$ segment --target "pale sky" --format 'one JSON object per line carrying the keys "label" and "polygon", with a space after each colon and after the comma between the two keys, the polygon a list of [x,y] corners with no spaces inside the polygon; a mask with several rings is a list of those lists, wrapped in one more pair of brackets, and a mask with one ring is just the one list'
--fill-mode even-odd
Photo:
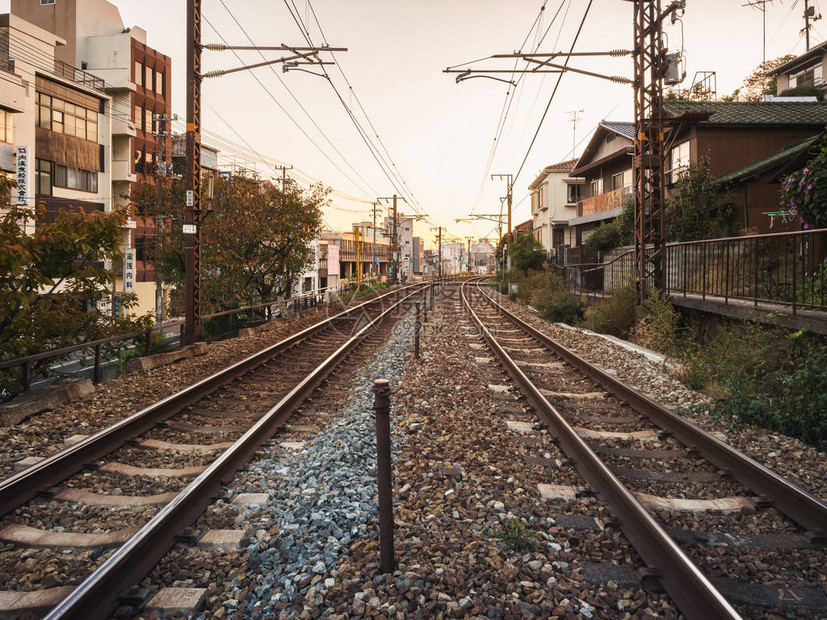
{"label": "pale sky", "polygon": [[[485,78],[455,84],[455,76],[442,73],[444,68],[495,54],[521,49],[528,52],[562,6],[539,51],[568,51],[589,0],[547,0],[541,21],[532,29],[544,0],[310,0],[203,0],[203,43],[220,41],[217,32],[232,44],[249,45],[242,27],[257,45],[307,45],[287,7],[293,5],[308,28],[314,46],[323,43],[311,6],[330,45],[349,49],[335,57],[354,90],[356,100],[336,67],[327,67],[334,85],[378,145],[358,102],[363,106],[407,187],[386,179],[326,78],[299,72],[282,73],[280,66],[256,69],[254,73],[307,134],[325,151],[332,164],[287,116],[248,71],[204,82],[203,96],[203,128],[296,168],[302,179],[311,177],[335,189],[334,209],[325,210],[326,225],[349,230],[351,222],[367,218],[373,198],[401,192],[412,194],[433,222],[416,225],[429,247],[433,242],[432,225],[446,226],[453,235],[489,236],[495,224],[482,222],[472,225],[454,222],[470,213],[499,212],[499,196],[505,195],[505,183],[483,177],[508,86]],[[762,60],[762,12],[742,5],[748,0],[688,0],[682,24],[667,27],[670,50],[679,50],[683,39],[689,85],[696,70],[716,71],[719,96],[731,93]],[[578,156],[599,121],[632,121],[632,88],[568,72],[563,77],[535,144],[514,187],[514,225],[531,217],[527,187],[544,166],[573,157],[571,111],[582,110],[576,132]],[[148,44],[173,58],[173,111],[185,118],[185,0],[115,0],[126,26],[138,25],[148,31]],[[519,84],[488,173],[517,173],[558,76],[527,75]],[[632,3],[624,0],[594,0],[574,51],[607,51],[632,47]],[[802,1],[776,0],[767,5],[767,59],[804,51]],[[631,57],[572,59],[569,65],[611,75],[632,76]],[[239,66],[232,52],[204,52],[204,70]],[[811,36],[812,43],[823,42],[827,25],[819,20]],[[288,92],[288,87],[328,138],[322,135]],[[246,64],[262,61],[256,52],[242,53]],[[490,59],[473,66],[495,67]],[[265,51],[268,59],[281,55]]]}

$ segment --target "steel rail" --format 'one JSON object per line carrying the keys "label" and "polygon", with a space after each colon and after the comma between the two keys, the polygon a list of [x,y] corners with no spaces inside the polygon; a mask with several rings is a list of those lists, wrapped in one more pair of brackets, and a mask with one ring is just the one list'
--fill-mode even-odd
{"label": "steel rail", "polygon": [[[464,283],[461,293],[463,304],[485,340],[536,412],[551,429],[560,446],[586,481],[591,485],[618,518],[620,528],[647,564],[656,571],[657,578],[682,612],[692,620],[729,619],[733,620],[741,618],[737,612],[632,494],[583,440],[524,373],[489,331],[472,307]],[[493,304],[493,300],[482,294],[484,298]]]}
{"label": "steel rail", "polygon": [[348,309],[303,330],[199,381],[151,405],[24,470],[0,482],[0,516],[7,514],[39,493],[62,481],[133,438],[145,432],[161,421],[255,368],[310,336],[322,331],[330,322],[361,311],[366,307],[408,288],[421,286],[415,283],[404,289],[397,289]]}
{"label": "steel rail", "polygon": [[422,292],[417,290],[397,301],[361,329],[312,371],[227,450],[121,547],[46,616],[47,620],[67,619],[90,620],[107,618],[117,607],[119,594],[142,579],[176,542],[176,534],[194,521],[206,508],[221,485],[232,480],[235,471],[248,461],[264,441],[268,440],[293,412],[325,379],[340,362],[375,328],[406,301]]}
{"label": "steel rail", "polygon": [[647,416],[651,421],[690,449],[694,450],[721,470],[731,475],[747,488],[760,496],[765,506],[768,502],[805,529],[814,544],[823,544],[827,525],[827,504],[751,458],[710,434],[678,414],[608,374],[531,326],[484,294],[485,298],[511,321],[552,350],[566,361],[620,399],[625,401],[637,411]]}

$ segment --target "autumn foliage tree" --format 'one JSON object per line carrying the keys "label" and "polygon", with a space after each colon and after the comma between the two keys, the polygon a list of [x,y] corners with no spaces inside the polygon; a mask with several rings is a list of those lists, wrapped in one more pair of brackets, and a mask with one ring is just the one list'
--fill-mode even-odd
{"label": "autumn foliage tree", "polygon": [[[143,328],[149,319],[120,319],[100,310],[98,302],[109,301],[112,287],[112,272],[104,266],[119,257],[123,226],[128,215],[123,211],[87,213],[70,205],[60,211],[52,218],[46,218],[45,208],[41,204],[35,212],[27,207],[0,208],[0,359],[13,359]],[[0,195],[7,195],[14,183],[4,173],[0,178]],[[48,362],[33,365],[34,372],[44,370]],[[8,374],[0,377],[3,387],[9,387]],[[132,300],[125,300],[128,307]]]}
{"label": "autumn foliage tree", "polygon": [[[326,204],[328,190],[318,184],[306,190],[288,181],[285,190],[254,178],[236,175],[232,179],[214,178],[213,197],[202,197],[201,252],[201,292],[202,312],[207,313],[277,300],[280,296],[289,297],[297,277],[311,261],[310,242],[315,238],[321,223],[321,207]],[[171,305],[172,314],[182,313],[185,277],[182,227],[184,190],[180,180],[155,179],[141,185],[133,194],[133,205],[142,213],[161,216],[164,223],[165,235],[162,246],[155,254],[156,267],[161,269],[165,283],[176,286]]]}

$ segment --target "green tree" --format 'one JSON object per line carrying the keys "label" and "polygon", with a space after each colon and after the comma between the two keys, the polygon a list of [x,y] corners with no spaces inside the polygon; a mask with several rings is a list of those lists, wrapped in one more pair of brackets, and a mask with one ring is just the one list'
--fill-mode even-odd
{"label": "green tree", "polygon": [[708,158],[704,157],[698,164],[690,164],[687,170],[682,173],[678,179],[675,193],[666,203],[666,236],[669,241],[687,241],[725,236],[729,230],[732,207],[726,200],[726,196],[722,194],[719,186],[710,175]]}
{"label": "green tree", "polygon": [[612,221],[601,225],[586,238],[584,245],[593,251],[600,252],[626,245],[631,245],[634,241],[634,198],[630,197],[624,201],[621,213]]}
{"label": "green tree", "polygon": [[[276,300],[281,296],[290,296],[296,278],[312,259],[309,253],[310,243],[316,236],[321,222],[321,208],[327,201],[328,190],[319,184],[305,191],[294,184],[288,184],[284,191],[258,179],[236,175],[230,180],[219,178],[214,183],[214,199],[202,198],[201,252],[202,304],[205,313]],[[133,204],[139,210],[151,215],[161,215],[166,223],[164,243],[155,258],[166,283],[174,284],[176,292],[172,300],[172,312],[182,312],[182,297],[185,281],[182,225],[183,186],[180,180],[155,179],[141,185],[133,194]]]}
{"label": "green tree", "polygon": [[[97,303],[111,298],[112,272],[104,268],[105,263],[119,258],[123,227],[128,216],[124,211],[86,213],[79,208],[68,207],[58,212],[51,223],[46,220],[45,206],[40,205],[36,213],[28,208],[10,207],[0,216],[0,359],[13,359],[30,355],[145,327],[152,320],[146,316],[135,320],[116,318],[100,311]],[[7,194],[14,183],[4,175],[0,175],[0,194]],[[44,370],[49,360],[32,366],[35,372]],[[134,304],[134,300],[124,299],[126,308]]]}
{"label": "green tree", "polygon": [[545,262],[545,253],[542,244],[529,233],[517,233],[512,241],[511,246],[512,268],[520,271],[526,273],[530,270],[541,270]]}
{"label": "green tree", "polygon": [[823,137],[814,147],[815,153],[803,168],[792,173],[782,182],[781,202],[783,207],[789,210],[800,219],[804,229],[811,227],[819,228],[827,227],[827,138]]}
{"label": "green tree", "polygon": [[795,58],[795,55],[790,54],[774,59],[765,61],[760,64],[744,79],[743,86],[737,89],[729,96],[724,98],[725,101],[758,101],[762,95],[768,94],[773,95],[776,93],[776,77],[766,75],[771,71]]}

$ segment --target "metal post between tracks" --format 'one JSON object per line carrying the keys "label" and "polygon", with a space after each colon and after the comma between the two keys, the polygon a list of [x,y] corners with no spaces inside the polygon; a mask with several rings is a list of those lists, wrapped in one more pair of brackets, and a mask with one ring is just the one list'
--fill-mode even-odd
{"label": "metal post between tracks", "polygon": [[377,479],[379,510],[379,529],[380,573],[392,573],[395,568],[393,538],[392,472],[390,426],[390,385],[387,379],[379,379],[374,382],[373,391],[375,396],[374,407],[376,422],[377,456]]}
{"label": "metal post between tracks", "polygon": [[415,305],[415,348],[414,346],[415,359],[419,359],[420,355],[420,333],[421,329],[420,310],[420,304],[418,301]]}
{"label": "metal post between tracks", "polygon": [[428,319],[428,296],[427,291],[426,289],[424,296],[422,305],[423,309],[423,322],[427,323]]}

